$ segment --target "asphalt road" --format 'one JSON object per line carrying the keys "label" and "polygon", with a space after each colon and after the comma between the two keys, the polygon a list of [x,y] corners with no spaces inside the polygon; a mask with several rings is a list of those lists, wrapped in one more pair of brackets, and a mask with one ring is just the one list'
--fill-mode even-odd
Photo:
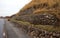
{"label": "asphalt road", "polygon": [[16,26],[12,23],[6,20],[5,19],[5,24],[7,32],[7,38],[29,38],[31,37],[26,34],[20,29],[16,27],[13,26]]}
{"label": "asphalt road", "polygon": [[4,23],[4,19],[0,19],[0,38],[3,38],[3,33]]}
{"label": "asphalt road", "polygon": [[5,19],[0,19],[0,38],[4,38],[3,35],[4,31],[6,31],[7,38],[29,38],[31,37],[26,34],[20,29],[16,27],[14,27],[15,25],[14,24],[10,22]]}

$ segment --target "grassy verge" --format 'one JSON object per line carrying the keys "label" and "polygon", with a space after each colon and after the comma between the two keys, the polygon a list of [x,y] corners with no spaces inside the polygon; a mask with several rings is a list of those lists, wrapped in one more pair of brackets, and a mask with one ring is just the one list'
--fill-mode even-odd
{"label": "grassy verge", "polygon": [[16,22],[23,25],[28,25],[26,26],[30,25],[28,26],[33,25],[33,27],[35,27],[41,29],[52,32],[53,31],[60,32],[60,26],[58,27],[59,26],[55,27],[51,25],[35,25],[28,22],[19,21],[11,19],[12,22]]}

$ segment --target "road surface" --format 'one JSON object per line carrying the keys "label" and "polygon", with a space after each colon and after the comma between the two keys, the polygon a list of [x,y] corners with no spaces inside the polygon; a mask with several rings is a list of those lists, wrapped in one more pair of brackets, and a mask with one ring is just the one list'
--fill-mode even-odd
{"label": "road surface", "polygon": [[[16,27],[14,27],[14,24],[10,22],[5,19],[0,19],[0,38],[4,38],[3,35],[3,31],[4,33],[3,29],[4,30],[6,30],[7,34],[6,33],[7,37],[8,38],[31,38],[20,29]],[[5,26],[5,29],[4,28]]]}
{"label": "road surface", "polygon": [[3,33],[4,23],[4,19],[0,19],[0,38],[3,38]]}
{"label": "road surface", "polygon": [[20,29],[16,27],[13,26],[16,26],[12,23],[6,20],[5,19],[5,24],[7,32],[8,38],[31,38]]}

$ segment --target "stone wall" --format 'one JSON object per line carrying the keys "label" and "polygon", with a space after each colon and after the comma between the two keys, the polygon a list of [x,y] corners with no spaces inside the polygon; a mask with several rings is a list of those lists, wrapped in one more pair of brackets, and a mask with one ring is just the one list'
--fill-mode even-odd
{"label": "stone wall", "polygon": [[24,31],[24,33],[28,34],[28,35],[32,37],[30,38],[60,38],[60,32],[54,31],[48,31],[41,29],[34,27],[31,25],[27,25],[17,24],[15,21],[15,25],[20,28]]}

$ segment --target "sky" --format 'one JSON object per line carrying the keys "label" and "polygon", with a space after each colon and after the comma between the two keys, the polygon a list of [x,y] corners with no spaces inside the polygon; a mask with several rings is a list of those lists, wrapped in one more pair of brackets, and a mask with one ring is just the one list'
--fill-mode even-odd
{"label": "sky", "polygon": [[0,0],[0,16],[10,16],[17,13],[19,11],[21,11],[19,10],[25,6],[25,5],[31,1],[32,0]]}

